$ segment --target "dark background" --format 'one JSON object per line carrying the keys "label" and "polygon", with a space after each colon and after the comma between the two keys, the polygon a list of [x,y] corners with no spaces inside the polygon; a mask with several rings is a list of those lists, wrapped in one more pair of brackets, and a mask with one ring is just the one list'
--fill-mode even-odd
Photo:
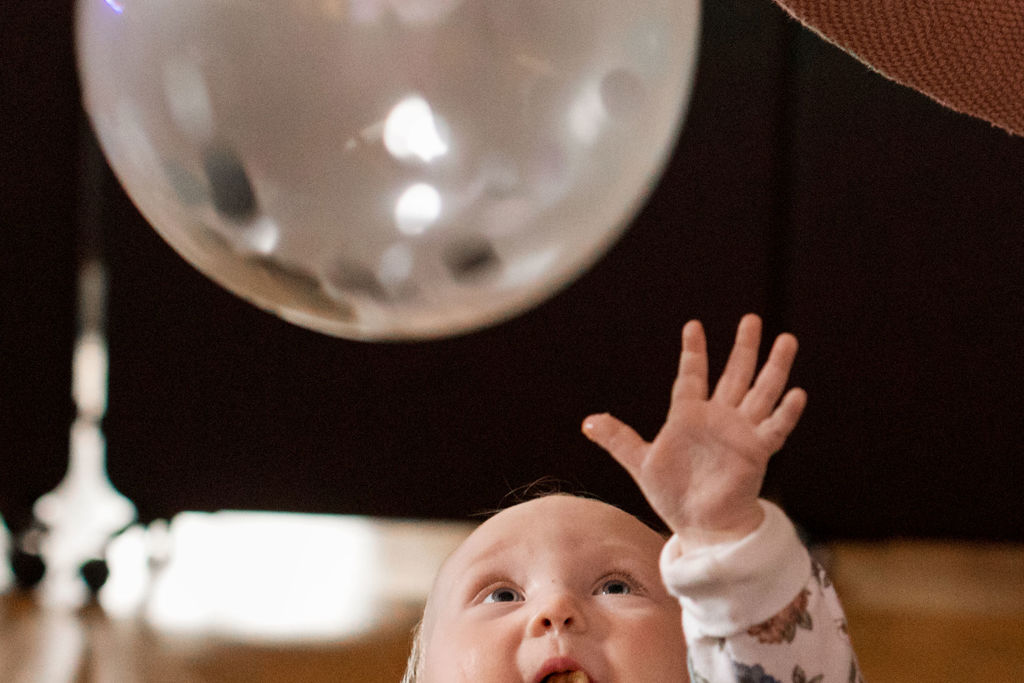
{"label": "dark background", "polygon": [[803,343],[794,379],[811,394],[803,423],[771,465],[766,488],[810,534],[821,538],[910,536],[1024,540],[1021,457],[1024,429],[1020,403],[1024,236],[1024,140],[948,110],[881,77],[800,27],[767,0],[717,0],[706,5],[700,65],[688,121],[663,180],[622,241],[588,274],[540,308],[502,325],[454,339],[413,344],[371,344],[336,339],[288,325],[220,289],[179,258],[142,220],[95,156],[79,103],[72,48],[71,2],[4,3],[0,28],[0,93],[0,511],[16,531],[29,524],[32,501],[58,483],[66,465],[67,431],[74,413],[69,393],[77,260],[85,224],[98,215],[109,272],[110,403],[105,425],[111,481],[137,505],[143,522],[188,509],[236,508],[459,518],[496,505],[510,489],[552,475],[645,515],[644,502],[617,465],[578,433],[587,413],[608,409],[652,437],[665,414],[683,321],[698,317],[707,325],[714,369],[720,369],[740,315],[761,312],[771,333],[790,329]]}

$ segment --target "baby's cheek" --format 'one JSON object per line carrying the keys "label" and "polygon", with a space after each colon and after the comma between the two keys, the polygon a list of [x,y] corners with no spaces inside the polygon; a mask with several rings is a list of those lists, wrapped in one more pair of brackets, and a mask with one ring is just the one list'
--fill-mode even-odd
{"label": "baby's cheek", "polygon": [[656,610],[646,618],[635,622],[628,640],[626,657],[630,658],[628,674],[635,676],[635,680],[666,681],[686,681],[686,648],[681,623],[681,612],[673,607]]}
{"label": "baby's cheek", "polygon": [[481,662],[478,652],[464,649],[458,652],[446,648],[439,650],[435,650],[424,657],[422,683],[454,683],[486,680],[487,672],[481,670]]}
{"label": "baby's cheek", "polygon": [[516,670],[513,644],[506,633],[491,626],[472,625],[474,626],[449,628],[439,639],[436,647],[428,648],[424,660],[424,670],[430,673],[425,678],[425,683],[476,683],[483,681],[501,683],[510,679],[510,675]]}

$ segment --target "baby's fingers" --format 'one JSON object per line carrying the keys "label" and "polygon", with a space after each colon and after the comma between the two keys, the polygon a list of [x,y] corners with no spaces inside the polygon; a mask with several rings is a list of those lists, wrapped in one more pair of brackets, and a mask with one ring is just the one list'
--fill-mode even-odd
{"label": "baby's fingers", "polygon": [[598,414],[587,417],[583,422],[582,429],[585,436],[602,447],[634,477],[638,472],[643,461],[648,445],[632,428],[609,414]]}
{"label": "baby's fingers", "polygon": [[752,419],[755,423],[759,423],[770,415],[782,395],[789,377],[789,373],[796,355],[798,346],[796,338],[789,334],[783,334],[776,339],[768,358],[752,386],[743,399],[739,407],[740,411]]}
{"label": "baby's fingers", "polygon": [[734,407],[739,404],[750,387],[756,369],[762,326],[761,319],[752,313],[742,318],[738,326],[733,348],[720,379],[717,384],[712,398]]}
{"label": "baby's fingers", "polygon": [[682,333],[682,347],[677,376],[672,388],[672,402],[691,400],[706,400],[708,393],[708,362],[706,346],[706,339],[703,327],[698,320],[690,320],[684,327]]}
{"label": "baby's fingers", "polygon": [[794,388],[787,392],[778,406],[769,417],[760,423],[756,428],[757,435],[772,454],[780,449],[798,422],[807,403],[807,396],[805,390]]}

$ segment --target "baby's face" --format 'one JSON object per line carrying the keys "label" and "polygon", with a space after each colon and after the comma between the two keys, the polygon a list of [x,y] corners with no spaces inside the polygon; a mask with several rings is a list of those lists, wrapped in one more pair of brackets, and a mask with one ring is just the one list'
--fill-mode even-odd
{"label": "baby's face", "polygon": [[686,681],[685,652],[679,604],[666,592],[660,578],[658,559],[663,540],[658,534],[622,510],[594,500],[553,495],[509,508],[481,525],[449,559],[439,575],[425,613],[424,632],[425,657],[420,680],[429,683],[659,683]]}

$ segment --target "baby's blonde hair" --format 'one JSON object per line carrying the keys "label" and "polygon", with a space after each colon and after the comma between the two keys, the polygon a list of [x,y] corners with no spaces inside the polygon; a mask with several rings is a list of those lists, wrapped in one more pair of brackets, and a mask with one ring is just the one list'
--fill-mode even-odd
{"label": "baby's blonde hair", "polygon": [[423,657],[424,648],[423,637],[423,621],[421,620],[412,631],[413,641],[405,672],[403,677],[400,683],[416,683],[420,675]]}

